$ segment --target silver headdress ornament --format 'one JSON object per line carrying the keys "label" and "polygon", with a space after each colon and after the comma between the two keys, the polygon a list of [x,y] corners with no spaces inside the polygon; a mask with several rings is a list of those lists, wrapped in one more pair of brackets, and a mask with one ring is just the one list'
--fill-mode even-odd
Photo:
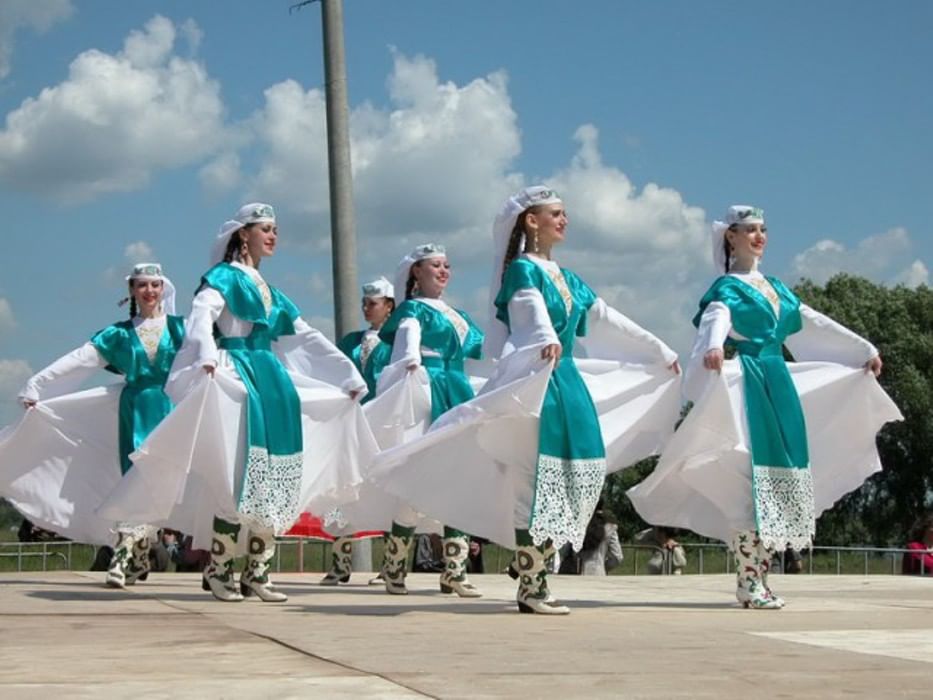
{"label": "silver headdress ornament", "polygon": [[402,258],[399,262],[395,276],[394,289],[399,290],[399,294],[404,295],[407,285],[411,268],[415,263],[432,258],[446,257],[446,248],[442,245],[432,243],[428,243],[417,246],[413,251]]}
{"label": "silver headdress ornament", "polygon": [[[165,313],[173,315],[175,312],[175,299],[176,291],[174,286],[170,279],[164,275],[160,264],[148,262],[135,264],[130,274],[125,277],[126,282],[131,282],[134,280],[161,280],[163,284],[162,304]],[[126,297],[118,303],[118,306],[122,306],[129,301],[130,297]]]}
{"label": "silver headdress ornament", "polygon": [[363,285],[362,288],[363,298],[387,298],[394,299],[394,288],[387,278],[380,276],[379,278]]}
{"label": "silver headdress ornament", "polygon": [[255,202],[241,206],[233,218],[223,223],[213,245],[211,255],[211,265],[217,264],[222,261],[231,235],[245,226],[257,223],[275,223],[276,219],[275,212],[272,206],[264,203]]}
{"label": "silver headdress ornament", "polygon": [[724,272],[726,268],[726,257],[723,242],[724,233],[732,226],[738,224],[764,224],[764,209],[748,205],[731,205],[728,210],[723,220],[715,220],[712,224],[712,248],[714,265],[718,273]]}
{"label": "silver headdress ornament", "polygon": [[[534,206],[560,203],[562,200],[556,191],[546,186],[538,185],[524,188],[507,199],[493,224],[493,239],[494,249],[492,271],[490,280],[489,319],[484,344],[484,356],[497,359],[501,353],[508,335],[508,330],[503,323],[496,318],[495,300],[500,290],[503,271],[503,266],[511,234],[520,215],[528,209]],[[519,250],[524,249],[524,235],[519,243]]]}

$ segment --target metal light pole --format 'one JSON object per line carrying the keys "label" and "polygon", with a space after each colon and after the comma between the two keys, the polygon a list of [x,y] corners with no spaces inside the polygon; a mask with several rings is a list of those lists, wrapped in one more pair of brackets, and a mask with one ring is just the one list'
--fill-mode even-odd
{"label": "metal light pole", "polygon": [[355,229],[353,211],[348,99],[343,29],[342,0],[320,0],[322,9],[329,177],[335,329],[336,337],[340,338],[357,327],[358,300]]}
{"label": "metal light pole", "polygon": [[[352,193],[352,176],[349,129],[349,115],[343,25],[342,0],[321,0],[322,12],[328,152],[335,332],[338,339],[357,327],[358,295],[355,230]],[[368,538],[354,542],[351,565],[356,571],[370,571],[372,567],[371,543]]]}

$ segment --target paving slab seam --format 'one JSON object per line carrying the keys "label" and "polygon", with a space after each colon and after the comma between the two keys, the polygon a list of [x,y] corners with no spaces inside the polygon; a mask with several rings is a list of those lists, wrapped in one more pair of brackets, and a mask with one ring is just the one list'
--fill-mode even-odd
{"label": "paving slab seam", "polygon": [[[303,656],[323,662],[361,675],[365,677],[372,677],[379,678],[393,685],[431,700],[443,700],[438,696],[432,695],[417,688],[412,687],[381,673],[369,671],[351,665],[341,661],[328,658],[301,648],[274,637],[231,625],[225,622],[220,621],[225,627],[275,644]],[[192,611],[174,605],[153,595],[153,599],[165,606],[177,611],[192,614]],[[214,621],[218,621],[216,613],[204,612],[193,612],[198,616],[209,618]]]}

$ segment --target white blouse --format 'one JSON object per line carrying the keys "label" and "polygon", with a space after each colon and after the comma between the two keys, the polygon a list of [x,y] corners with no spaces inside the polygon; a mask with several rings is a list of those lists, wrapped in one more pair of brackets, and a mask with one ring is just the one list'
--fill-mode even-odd
{"label": "white blouse", "polygon": [[[670,367],[677,359],[677,354],[661,340],[607,304],[598,297],[588,312],[588,325],[590,338],[580,338],[581,349],[586,352],[588,343],[598,343],[604,347],[600,354],[606,357],[618,357],[627,361],[651,364],[661,362]],[[559,340],[551,322],[543,296],[537,288],[527,288],[516,291],[509,302],[510,335],[503,354],[522,347],[537,345],[558,344]],[[567,287],[557,262],[530,255],[524,256],[543,269],[558,286],[559,290]]]}

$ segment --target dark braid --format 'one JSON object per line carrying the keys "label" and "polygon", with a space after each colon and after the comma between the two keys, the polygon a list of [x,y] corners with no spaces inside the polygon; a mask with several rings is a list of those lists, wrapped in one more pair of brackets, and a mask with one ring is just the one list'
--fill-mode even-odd
{"label": "dark braid", "polygon": [[[723,236],[723,247],[725,262],[725,272],[728,273],[730,269],[730,261],[732,253],[732,247],[728,240],[726,236]],[[735,223],[726,230],[733,231],[737,230]]]}
{"label": "dark braid", "polygon": [[503,280],[507,270],[512,261],[520,254],[519,247],[522,236],[525,235],[526,239],[523,252],[527,252],[528,246],[527,235],[525,231],[525,225],[528,213],[537,213],[540,209],[540,204],[527,209],[519,215],[510,235],[503,263],[502,276]]}
{"label": "dark braid", "polygon": [[129,317],[131,320],[136,317],[138,313],[138,309],[136,300],[135,296],[133,296],[131,291],[130,303],[129,308]]}
{"label": "dark braid", "polygon": [[239,258],[239,253],[242,242],[241,238],[238,234],[239,230],[231,234],[223,257],[223,262],[230,263]]}
{"label": "dark braid", "polygon": [[415,279],[409,271],[409,276],[406,283],[405,294],[405,300],[408,300],[412,298],[413,291],[415,283]]}

